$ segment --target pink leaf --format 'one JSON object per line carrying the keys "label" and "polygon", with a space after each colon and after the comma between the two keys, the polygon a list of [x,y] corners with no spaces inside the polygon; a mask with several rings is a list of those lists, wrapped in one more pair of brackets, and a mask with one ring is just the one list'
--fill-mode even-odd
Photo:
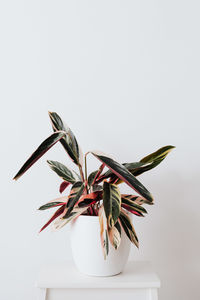
{"label": "pink leaf", "polygon": [[59,191],[60,193],[64,193],[63,192],[70,184],[70,182],[64,181],[63,181],[60,186]]}
{"label": "pink leaf", "polygon": [[65,209],[65,205],[64,205],[58,209],[49,220],[40,230],[39,232],[43,231],[49,224],[63,213]]}

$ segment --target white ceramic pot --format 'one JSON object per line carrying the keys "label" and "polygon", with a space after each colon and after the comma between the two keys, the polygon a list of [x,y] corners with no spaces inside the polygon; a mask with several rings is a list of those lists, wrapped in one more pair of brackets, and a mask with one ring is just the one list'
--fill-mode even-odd
{"label": "white ceramic pot", "polygon": [[70,232],[71,240],[71,244],[72,252],[75,264],[78,270],[82,273],[92,276],[111,276],[121,273],[128,259],[129,254],[130,250],[130,242],[122,228],[121,243],[118,249],[116,250],[109,243],[109,253],[105,261],[104,259],[103,252],[101,247],[100,236],[100,231],[99,218],[96,216],[88,216],[80,215],[75,221],[71,222],[71,234]]}

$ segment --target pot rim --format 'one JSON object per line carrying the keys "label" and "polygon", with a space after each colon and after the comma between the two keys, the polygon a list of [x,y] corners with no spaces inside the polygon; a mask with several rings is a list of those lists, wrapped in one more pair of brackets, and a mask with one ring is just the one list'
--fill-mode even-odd
{"label": "pot rim", "polygon": [[87,222],[98,223],[99,225],[99,216],[83,215],[81,215],[79,216],[70,222],[71,225],[78,222],[78,223],[81,222],[86,223],[84,222],[89,223]]}
{"label": "pot rim", "polygon": [[93,216],[89,215],[80,215],[74,220],[78,220],[79,218],[84,219],[84,218],[87,219],[99,219],[99,216],[97,216],[91,215]]}

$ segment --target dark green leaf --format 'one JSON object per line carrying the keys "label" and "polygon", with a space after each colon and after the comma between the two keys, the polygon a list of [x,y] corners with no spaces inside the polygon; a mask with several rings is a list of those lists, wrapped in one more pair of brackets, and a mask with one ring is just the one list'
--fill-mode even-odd
{"label": "dark green leaf", "polygon": [[93,172],[89,175],[88,180],[88,186],[90,187],[92,184],[98,172],[98,170],[97,170]]}
{"label": "dark green leaf", "polygon": [[171,151],[171,150],[176,147],[170,145],[169,146],[165,146],[161,148],[155,152],[147,156],[140,160],[141,161],[137,164],[139,165],[135,167],[133,166],[137,163],[130,163],[132,164],[126,163],[124,165],[134,176],[138,176],[145,172],[150,170],[154,168],[160,164]]}
{"label": "dark green leaf", "polygon": [[103,189],[101,185],[95,184],[93,184],[92,187],[92,192],[101,191],[103,190],[101,189]]}
{"label": "dark green leaf", "polygon": [[117,221],[120,214],[121,202],[121,197],[120,192],[117,186],[109,183],[105,181],[103,187],[103,203],[106,216],[108,223],[108,225],[110,228],[114,226],[114,225]]}
{"label": "dark green leaf", "polygon": [[132,223],[131,220],[127,214],[126,214],[122,211],[121,210],[120,216],[119,218],[122,226],[126,234],[130,240],[130,241],[136,245],[136,247],[139,247],[139,242],[135,231]]}
{"label": "dark green leaf", "polygon": [[61,205],[63,206],[59,207],[58,211],[57,209],[56,211],[53,215],[48,221],[40,230],[40,232],[42,231],[50,224],[57,218],[63,214],[65,207],[65,205]]}
{"label": "dark green leaf", "polygon": [[[74,175],[74,172],[70,170],[64,165],[63,164],[56,161],[53,161],[49,160],[47,161],[51,169],[60,177],[64,180],[73,184],[74,183],[77,181],[77,177],[75,173]],[[80,178],[79,179],[80,181]]]}
{"label": "dark green leaf", "polygon": [[80,208],[77,207],[75,208],[71,211],[67,217],[63,218],[64,217],[57,218],[53,225],[54,229],[58,230],[71,221],[72,221],[79,216],[87,211],[88,207]]}
{"label": "dark green leaf", "polygon": [[121,198],[122,203],[129,206],[129,207],[138,212],[145,213],[147,213],[146,209],[140,205],[137,204],[133,201],[129,199],[131,198],[127,198],[122,195]]}
{"label": "dark green leaf", "polygon": [[41,206],[39,209],[40,210],[44,210],[54,207],[60,206],[64,204],[63,202],[50,202],[46,204]]}
{"label": "dark green leaf", "polygon": [[140,205],[145,204],[153,205],[152,204],[154,203],[151,203],[144,198],[137,195],[122,194],[121,196],[124,198],[125,198],[135,203],[136,204]]}
{"label": "dark green leaf", "polygon": [[74,162],[75,164],[80,165],[78,164],[82,165],[82,154],[81,150],[73,133],[69,127],[65,124],[64,124],[62,120],[58,114],[54,112],[49,112],[49,116],[51,120],[53,129],[55,131],[61,130],[66,132],[66,136],[60,141],[64,148],[67,152],[70,157]]}
{"label": "dark green leaf", "polygon": [[143,186],[141,182],[140,182],[122,165],[117,162],[111,158],[101,153],[95,152],[91,152],[91,153],[107,166],[115,175],[125,182],[132,188],[142,196],[150,202],[153,202],[153,198],[152,196],[147,189]]}
{"label": "dark green leaf", "polygon": [[[124,163],[121,165],[125,166],[131,173],[131,170],[135,170],[134,169],[144,165],[144,164],[140,162],[136,162],[134,163]],[[115,175],[112,177],[116,178],[118,177],[114,174],[113,174],[114,173],[110,170],[106,171],[100,178],[101,179],[97,181],[102,181],[102,179],[106,179],[112,176],[113,175]]]}
{"label": "dark green leaf", "polygon": [[[161,148],[155,152],[145,157],[138,162],[128,163],[123,163],[123,167],[124,165],[134,176],[138,176],[145,172],[150,170],[154,168],[160,164],[165,158],[170,151],[174,148],[176,147],[170,145],[169,146],[165,146]],[[110,178],[110,182],[118,184],[123,181],[121,179],[117,180],[117,176],[111,171],[109,170],[103,174],[98,180],[97,183],[103,180],[103,179]]]}
{"label": "dark green leaf", "polygon": [[80,181],[75,183],[74,184],[72,187],[67,204],[66,203],[67,210],[66,215],[62,218],[67,218],[73,209],[75,205],[78,201],[83,193],[85,187],[83,182]]}
{"label": "dark green leaf", "polygon": [[13,179],[16,180],[24,174],[37,160],[41,157],[54,145],[67,134],[64,132],[59,131],[54,133],[50,136],[44,141],[42,143],[37,149],[24,164],[18,172]]}
{"label": "dark green leaf", "polygon": [[138,176],[145,172],[150,170],[154,168],[162,162],[165,158],[171,151],[171,150],[176,147],[169,145],[170,146],[165,146],[159,149],[155,152],[147,156],[140,160],[140,164],[141,163],[144,165],[130,172],[135,176]]}

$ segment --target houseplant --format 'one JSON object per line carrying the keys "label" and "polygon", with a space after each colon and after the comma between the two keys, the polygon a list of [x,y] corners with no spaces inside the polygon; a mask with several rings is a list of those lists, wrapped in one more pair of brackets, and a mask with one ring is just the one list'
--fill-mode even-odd
{"label": "houseplant", "polygon": [[[144,216],[147,212],[143,204],[153,205],[153,198],[150,193],[136,177],[147,171],[152,169],[161,163],[174,146],[166,146],[145,157],[138,162],[120,164],[111,157],[101,152],[95,151],[91,151],[86,153],[83,160],[82,151],[73,133],[69,127],[65,125],[57,113],[49,111],[49,115],[54,133],[45,140],[30,157],[21,168],[14,178],[16,180],[20,177],[42,156],[54,145],[59,141],[69,156],[76,165],[78,169],[79,173],[69,169],[64,165],[56,161],[47,161],[50,167],[62,180],[59,190],[62,194],[70,186],[69,195],[60,197],[41,206],[38,210],[44,210],[52,208],[56,208],[55,212],[45,225],[41,228],[40,232],[44,230],[52,221],[55,229],[59,229],[71,221],[71,242],[75,262],[79,270],[90,275],[108,276],[116,274],[122,271],[128,257],[131,242],[138,247],[139,242],[131,220],[131,214],[139,217]],[[101,163],[100,167],[88,176],[87,171],[87,157],[89,153],[95,156]],[[138,195],[121,194],[119,188],[120,182],[124,182],[132,188]],[[99,255],[100,249],[100,240],[103,253],[103,255]],[[108,170],[104,171],[105,166]]]}

